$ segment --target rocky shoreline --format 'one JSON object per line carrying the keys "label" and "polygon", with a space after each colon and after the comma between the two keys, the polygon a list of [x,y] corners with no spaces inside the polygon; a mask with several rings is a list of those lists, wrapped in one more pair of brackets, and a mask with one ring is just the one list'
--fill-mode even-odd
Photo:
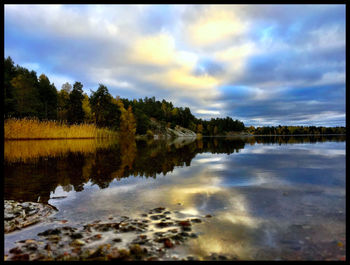
{"label": "rocky shoreline", "polygon": [[[198,225],[210,218],[210,215],[203,216],[203,218],[179,218],[176,211],[171,211],[162,207],[158,207],[141,214],[140,218],[130,218],[126,216],[111,216],[105,221],[97,220],[93,222],[76,227],[64,225],[45,230],[37,234],[38,238],[22,240],[15,242],[17,246],[9,250],[9,253],[5,253],[5,260],[17,260],[28,261],[41,260],[45,261],[50,260],[140,260],[148,261],[157,260],[201,260],[202,258],[192,256],[180,257],[172,252],[176,247],[201,236],[193,232],[193,226]],[[204,260],[220,260],[235,259],[213,253]],[[27,203],[28,207],[32,207],[37,206],[37,203]],[[7,215],[11,214],[7,211]]]}
{"label": "rocky shoreline", "polygon": [[47,217],[57,211],[57,209],[49,204],[45,204],[32,202],[19,202],[12,200],[4,200],[4,230],[5,234],[36,224],[43,221]]}

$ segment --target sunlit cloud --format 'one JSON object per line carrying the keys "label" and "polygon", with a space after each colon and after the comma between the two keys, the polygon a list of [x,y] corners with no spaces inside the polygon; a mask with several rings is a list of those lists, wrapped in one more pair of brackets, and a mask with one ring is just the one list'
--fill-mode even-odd
{"label": "sunlit cloud", "polygon": [[132,47],[129,55],[131,60],[140,63],[162,65],[167,65],[171,63],[174,59],[174,41],[172,37],[166,34],[159,34],[161,35],[142,38],[136,41],[133,47]]}
{"label": "sunlit cloud", "polygon": [[225,10],[225,7],[212,6],[212,7],[205,9],[195,22],[188,27],[188,32],[190,40],[193,44],[199,46],[211,44],[219,42],[233,36],[241,34],[246,30],[247,26],[247,21],[242,21],[236,16],[234,12]]}

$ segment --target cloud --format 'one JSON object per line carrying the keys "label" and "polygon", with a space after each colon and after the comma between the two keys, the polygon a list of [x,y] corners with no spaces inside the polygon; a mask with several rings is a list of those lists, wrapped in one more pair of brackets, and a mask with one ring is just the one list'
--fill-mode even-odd
{"label": "cloud", "polygon": [[231,116],[244,121],[246,125],[295,123],[345,125],[345,5],[134,5],[5,5],[5,56],[11,56],[14,62],[48,75],[59,89],[64,82],[81,81],[86,93],[97,89],[99,83],[105,84],[113,96],[136,98],[155,96],[159,99],[171,100],[177,106],[190,107],[193,113],[202,118]]}
{"label": "cloud", "polygon": [[159,34],[161,35],[148,37],[138,39],[132,48],[129,55],[131,60],[140,63],[155,65],[167,65],[171,63],[174,59],[174,41],[172,37],[166,34]]}
{"label": "cloud", "polygon": [[202,11],[201,15],[197,17],[195,21],[188,26],[188,32],[187,32],[190,42],[197,46],[204,46],[214,44],[218,42],[223,41],[230,37],[239,35],[245,32],[248,26],[246,21],[241,20],[232,10],[227,11],[225,8],[214,6],[210,6]]}

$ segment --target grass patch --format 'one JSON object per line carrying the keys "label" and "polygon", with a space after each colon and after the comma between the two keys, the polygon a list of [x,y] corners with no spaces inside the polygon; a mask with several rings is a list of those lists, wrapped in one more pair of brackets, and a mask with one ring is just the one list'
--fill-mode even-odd
{"label": "grass patch", "polygon": [[66,139],[81,138],[79,139],[88,138],[108,138],[117,136],[116,132],[109,130],[105,128],[98,128],[93,124],[79,124],[69,125],[64,122],[54,121],[40,121],[34,118],[28,118],[18,119],[13,118],[5,120],[4,126],[4,140],[31,139]]}

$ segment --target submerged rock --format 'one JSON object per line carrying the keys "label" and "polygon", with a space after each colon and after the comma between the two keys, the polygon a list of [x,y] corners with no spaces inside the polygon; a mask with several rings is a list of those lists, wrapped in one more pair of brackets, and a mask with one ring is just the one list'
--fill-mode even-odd
{"label": "submerged rock", "polygon": [[[114,217],[108,216],[108,220],[120,218],[121,222],[109,222],[105,223],[100,220],[77,227],[64,226],[47,229],[38,233],[41,241],[37,241],[33,239],[23,240],[16,242],[17,246],[11,249],[6,255],[7,260],[81,260],[161,260],[172,259],[167,253],[168,249],[174,248],[189,239],[199,237],[194,233],[189,234],[185,231],[190,231],[193,224],[200,223],[194,218],[190,220],[174,220],[168,215],[169,219],[165,221],[160,221],[147,215],[144,219],[133,219],[127,216],[119,217]],[[158,207],[150,210],[152,216],[166,217],[165,212],[171,212],[162,207]],[[179,226],[176,228],[165,230],[168,226]],[[123,233],[129,234],[123,238]],[[113,238],[114,234],[121,235]]]}

